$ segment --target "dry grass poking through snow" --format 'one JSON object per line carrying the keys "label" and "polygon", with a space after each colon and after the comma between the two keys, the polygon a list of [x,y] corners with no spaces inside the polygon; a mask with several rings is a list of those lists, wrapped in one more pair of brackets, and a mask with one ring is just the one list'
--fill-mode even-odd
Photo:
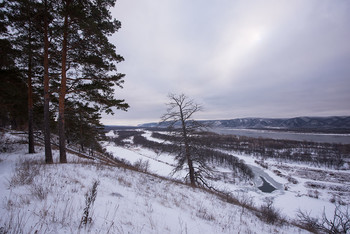
{"label": "dry grass poking through snow", "polygon": [[[213,194],[146,174],[125,169],[88,163],[78,160],[72,163],[46,165],[42,163],[44,158],[43,152],[32,155],[25,154],[26,147],[19,145],[12,153],[0,153],[0,233],[202,233],[303,233],[304,231],[291,226],[276,226],[267,224],[263,222],[248,210],[223,201]],[[99,181],[95,188],[96,196],[94,202],[90,203],[88,217],[82,226],[81,222],[87,205],[85,194],[89,194],[95,181]],[[58,152],[54,151],[54,156],[58,158]],[[75,155],[68,155],[71,160]]]}

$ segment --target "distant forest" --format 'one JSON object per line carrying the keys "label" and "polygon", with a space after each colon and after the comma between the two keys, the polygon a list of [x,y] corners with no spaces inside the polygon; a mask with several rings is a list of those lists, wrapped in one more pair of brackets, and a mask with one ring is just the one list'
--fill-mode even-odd
{"label": "distant forest", "polygon": [[[202,132],[192,136],[191,139],[193,146],[197,146],[198,151],[201,155],[205,155],[207,161],[214,162],[221,165],[235,165],[234,170],[237,173],[242,173],[243,176],[249,176],[249,171],[234,158],[229,152],[254,156],[261,161],[261,165],[264,167],[264,160],[271,158],[278,162],[295,162],[308,164],[317,167],[324,167],[332,169],[346,169],[346,165],[350,158],[350,144],[335,144],[285,140],[279,140],[229,135],[223,135],[210,132]],[[177,142],[179,140],[163,131],[156,131],[152,132],[152,137],[168,142],[173,142],[174,144],[159,143],[148,140],[142,136],[143,131],[128,129],[121,129],[117,130],[118,136],[112,139],[115,144],[123,146],[127,144],[124,140],[133,136],[133,143],[156,151],[169,153],[176,152]]]}
{"label": "distant forest", "polygon": [[[284,131],[286,130],[302,132],[313,132],[336,133],[350,133],[350,116],[333,116],[331,117],[306,117],[284,118],[240,118],[225,120],[206,120],[200,121],[207,125],[218,128],[257,129],[270,129],[276,131]],[[139,126],[144,127],[166,127],[166,123],[159,124],[157,123],[146,123]]]}

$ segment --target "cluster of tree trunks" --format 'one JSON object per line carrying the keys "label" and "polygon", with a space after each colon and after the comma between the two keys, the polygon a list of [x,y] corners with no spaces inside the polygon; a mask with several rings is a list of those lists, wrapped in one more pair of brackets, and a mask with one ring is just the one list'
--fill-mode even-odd
{"label": "cluster of tree trunks", "polygon": [[[1,84],[2,90],[12,88],[13,95],[12,99],[4,94],[1,94],[0,106],[2,110],[0,114],[2,125],[6,125],[7,119],[23,119],[23,113],[27,107],[28,114],[27,119],[29,153],[34,153],[34,128],[40,128],[44,131],[45,153],[45,163],[53,163],[51,144],[51,131],[57,129],[52,127],[58,125],[60,156],[60,163],[67,163],[66,148],[67,139],[76,139],[80,145],[92,145],[97,141],[81,135],[83,128],[96,138],[100,127],[100,112],[113,113],[113,108],[125,110],[129,107],[127,103],[114,97],[114,86],[122,87],[124,75],[117,72],[116,64],[124,59],[116,53],[116,47],[108,41],[108,37],[117,31],[121,26],[120,22],[112,18],[110,10],[115,4],[115,0],[82,0],[64,0],[60,1],[46,0],[9,0],[0,3],[0,27],[2,51],[7,60],[1,60]],[[24,103],[26,98],[28,103],[26,107],[16,108],[16,102]],[[75,120],[79,119],[80,128],[71,121],[66,121],[67,116]],[[27,87],[25,92],[22,91],[23,87]],[[15,85],[18,81],[21,85]]]}

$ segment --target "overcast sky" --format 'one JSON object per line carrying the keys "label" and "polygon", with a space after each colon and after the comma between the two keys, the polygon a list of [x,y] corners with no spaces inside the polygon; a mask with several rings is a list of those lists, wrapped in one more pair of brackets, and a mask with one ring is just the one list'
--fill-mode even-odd
{"label": "overcast sky", "polygon": [[194,118],[201,119],[228,119],[244,117],[284,117],[350,115],[350,1],[346,0],[222,0],[218,1],[200,0],[118,0],[112,15],[122,22],[122,27],[111,39],[118,51],[126,60],[118,65],[119,72],[126,73],[124,89],[116,89],[116,97],[125,99],[131,107],[128,112],[117,111],[114,116],[103,116],[103,124],[134,125],[146,122],[159,121],[161,115],[165,112],[168,93],[185,94],[203,106],[204,110]]}

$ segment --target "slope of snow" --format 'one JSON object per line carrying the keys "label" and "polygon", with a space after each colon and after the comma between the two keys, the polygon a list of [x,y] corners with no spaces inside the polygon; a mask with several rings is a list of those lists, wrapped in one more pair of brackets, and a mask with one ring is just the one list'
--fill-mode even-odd
{"label": "slope of snow", "polygon": [[[299,210],[310,213],[312,217],[321,217],[324,211],[329,218],[334,214],[335,204],[330,201],[336,192],[328,190],[323,191],[307,188],[306,183],[315,181],[310,178],[307,179],[293,176],[300,183],[296,184],[291,183],[288,179],[276,175],[272,170],[277,169],[282,170],[274,165],[277,163],[272,160],[266,160],[270,168],[267,170],[256,163],[257,158],[251,156],[228,151],[220,150],[220,151],[234,155],[256,170],[252,169],[258,174],[252,182],[255,184],[237,182],[233,179],[225,180],[210,181],[211,185],[218,189],[229,193],[239,198],[242,197],[251,199],[253,203],[258,207],[264,203],[266,198],[273,199],[275,207],[279,209],[283,215],[292,220],[296,218]],[[149,171],[165,177],[170,177],[183,180],[186,170],[172,176],[171,173],[174,168],[175,162],[173,156],[168,154],[157,154],[150,150],[134,146],[130,146],[128,149],[117,146],[112,143],[105,142],[105,148],[115,156],[130,161],[132,165],[138,160],[149,160]],[[261,181],[258,175],[261,175],[278,189],[271,193],[263,193],[257,187],[261,186]],[[302,164],[283,163],[283,165],[288,166],[293,170],[303,167],[304,170],[316,169]],[[229,177],[232,173],[226,168],[216,167],[215,170],[226,173]],[[149,141],[155,141],[150,132],[146,131],[144,135]],[[316,197],[312,197],[315,191],[320,192]],[[347,203],[349,198],[340,198]],[[289,175],[290,172],[285,171],[284,174]],[[326,183],[331,186],[336,183]],[[343,173],[350,174],[349,171]],[[350,181],[345,183],[349,185]]]}
{"label": "slope of snow", "polygon": [[[68,154],[69,163],[45,165],[43,149],[39,147],[35,148],[38,153],[30,155],[26,153],[27,146],[14,143],[12,148],[0,154],[0,205],[0,232],[19,233],[202,233],[304,233],[305,231],[289,226],[279,226],[269,225],[261,221],[249,211],[223,201],[219,199],[214,195],[199,189],[195,189],[182,184],[158,178],[154,176],[121,168],[107,166],[80,159],[74,155]],[[92,190],[92,186],[95,181],[98,181],[96,201],[87,209],[85,194]],[[81,225],[81,221],[84,214],[84,208],[89,211],[87,225]],[[118,148],[116,153],[130,157],[129,152]],[[54,162],[58,161],[58,152],[53,150]],[[4,135],[0,135],[2,141],[10,137]],[[18,138],[10,138],[15,142],[22,139]],[[32,181],[27,181],[28,177]]]}

